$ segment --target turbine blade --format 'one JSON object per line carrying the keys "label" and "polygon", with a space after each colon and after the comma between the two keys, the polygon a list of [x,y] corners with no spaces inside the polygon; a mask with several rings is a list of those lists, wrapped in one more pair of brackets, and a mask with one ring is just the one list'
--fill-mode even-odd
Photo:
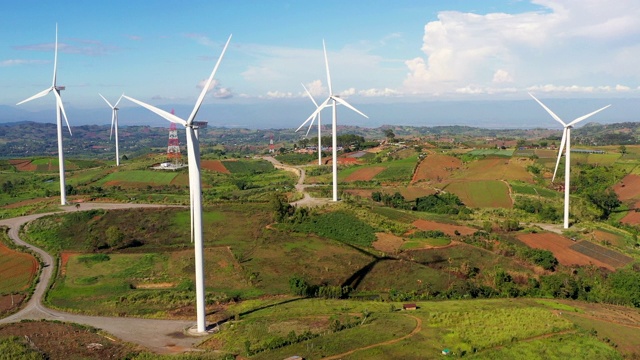
{"label": "turbine blade", "polygon": [[[314,122],[317,117],[318,116],[315,116],[310,123],[307,131],[305,135],[305,137],[308,137],[308,135],[312,127]],[[318,113],[317,115],[319,115]]]}
{"label": "turbine blade", "polygon": [[554,172],[552,179],[552,183],[555,179],[555,178],[559,165],[562,154],[562,152],[564,149],[566,143],[567,137],[567,127],[565,127],[563,131],[563,135],[561,141],[561,142],[555,167]]}
{"label": "turbine blade", "polygon": [[300,130],[301,128],[315,117],[327,104],[331,99],[331,97],[329,97],[318,107],[317,108],[306,120],[302,123],[298,129],[296,129],[296,132]]}
{"label": "turbine blade", "polygon": [[143,102],[130,97],[123,94],[122,97],[123,97],[155,113],[169,121],[180,124],[186,127],[187,122],[180,118],[170,113]]}
{"label": "turbine blade", "polygon": [[58,44],[58,25],[56,22],[55,46],[54,55],[54,67],[52,83],[52,87],[55,88],[57,79],[57,64]]}
{"label": "turbine blade", "polygon": [[17,103],[16,105],[19,105],[27,102],[37,98],[42,97],[48,94],[52,89],[53,88],[49,88],[47,89],[42,91],[24,100]]}
{"label": "turbine blade", "polygon": [[530,92],[529,95],[545,109],[556,121],[560,122],[563,126],[567,126],[567,124],[562,121],[559,117],[546,106],[533,95]]}
{"label": "turbine blade", "polygon": [[69,131],[70,135],[72,135],[72,134],[68,120],[66,113],[64,109],[63,103],[60,95],[57,90],[55,90],[53,91],[56,98],[59,111],[61,111],[63,115]]}
{"label": "turbine blade", "polygon": [[110,106],[108,107],[114,108],[115,106],[110,103],[106,98],[99,93],[100,97],[102,97],[102,99]]}
{"label": "turbine blade", "polygon": [[215,66],[202,91],[196,103],[192,112],[187,121],[187,124],[192,124],[208,90],[212,82],[216,72],[219,66],[229,44],[231,39],[232,35],[230,35],[226,43],[220,56],[217,61]]}
{"label": "turbine blade", "polygon": [[324,38],[323,40],[323,48],[325,60],[326,69],[327,77],[327,81],[329,89],[330,96],[333,95],[332,86],[329,68],[328,60],[325,43]]}
{"label": "turbine blade", "polygon": [[111,129],[110,134],[110,140],[111,140],[113,132],[114,124],[115,122],[116,110],[113,110],[112,113]]}
{"label": "turbine blade", "polygon": [[332,98],[339,103],[345,106],[363,116],[366,118],[370,118],[369,117],[348,103],[343,99],[339,97],[335,97],[334,96],[330,97]]}
{"label": "turbine blade", "polygon": [[117,107],[120,101],[121,101],[124,94],[124,92],[119,98],[113,107]]}
{"label": "turbine blade", "polygon": [[314,98],[313,97],[307,89],[304,84],[301,83],[301,84],[309,97],[316,107],[318,107],[318,105]]}
{"label": "turbine blade", "polygon": [[571,126],[587,118],[592,116],[601,111],[611,106],[612,105],[608,105],[606,106],[601,108],[593,112],[575,119],[576,120],[574,120],[567,125],[570,126]]}

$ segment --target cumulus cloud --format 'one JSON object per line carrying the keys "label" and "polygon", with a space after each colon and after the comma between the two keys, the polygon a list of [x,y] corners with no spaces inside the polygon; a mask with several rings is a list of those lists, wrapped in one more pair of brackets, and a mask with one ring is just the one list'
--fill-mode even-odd
{"label": "cumulus cloud", "polygon": [[299,97],[299,94],[295,94],[291,92],[272,91],[268,91],[266,97],[269,98],[279,98],[277,99],[290,98]]}
{"label": "cumulus cloud", "polygon": [[362,90],[358,91],[358,94],[365,97],[393,97],[403,95],[398,90],[389,88],[385,88],[381,89],[371,88],[372,89]]}
{"label": "cumulus cloud", "polygon": [[[210,94],[214,97],[218,98],[225,99],[233,97],[233,93],[230,89],[225,87],[221,87],[219,81],[214,78],[206,92]],[[208,79],[202,79],[197,85],[196,87],[201,90],[204,88]]]}
{"label": "cumulus cloud", "polygon": [[534,4],[540,6],[540,10],[514,14],[498,13],[478,14],[453,11],[440,12],[437,20],[425,24],[422,50],[425,55],[404,61],[408,71],[404,84],[404,93],[425,94],[444,94],[449,93],[472,94],[501,92],[500,87],[505,86],[505,93],[514,88],[524,89],[545,84],[541,89],[554,88],[552,91],[601,92],[629,91],[630,89],[613,85],[622,81],[640,81],[640,67],[632,65],[640,55],[640,47],[635,39],[640,35],[640,9],[634,0],[607,2],[596,0],[530,0]]}
{"label": "cumulus cloud", "polygon": [[328,90],[327,88],[323,86],[323,84],[321,80],[314,80],[314,81],[304,84],[306,88],[313,97],[319,97],[324,96],[328,94]]}

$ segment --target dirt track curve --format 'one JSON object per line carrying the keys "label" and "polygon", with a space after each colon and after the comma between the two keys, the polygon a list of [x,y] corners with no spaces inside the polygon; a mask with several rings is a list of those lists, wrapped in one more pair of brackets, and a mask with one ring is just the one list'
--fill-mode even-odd
{"label": "dirt track curve", "polygon": [[[46,292],[52,277],[54,266],[52,256],[43,250],[25,242],[19,237],[19,230],[22,225],[28,222],[53,213],[44,213],[19,217],[0,221],[0,226],[7,226],[9,230],[9,237],[17,244],[28,247],[39,255],[44,265],[38,282],[32,296],[23,309],[16,313],[4,318],[0,319],[0,324],[16,322],[27,319],[32,320],[54,320],[77,323],[91,326],[102,329],[125,341],[139,344],[157,353],[170,353],[194,350],[194,347],[202,338],[185,335],[185,330],[193,326],[196,321],[176,320],[166,320],[131,318],[90,316],[68,313],[46,308],[42,303],[42,299]],[[123,209],[149,207],[163,207],[163,205],[131,204],[83,203],[78,210],[73,206],[61,206],[61,211],[78,211],[94,209]]]}
{"label": "dirt track curve", "polygon": [[355,353],[355,352],[369,349],[381,346],[393,344],[413,336],[422,330],[422,320],[416,316],[406,315],[416,320],[416,327],[408,334],[399,338],[394,339],[383,342],[378,343],[355,349],[339,354],[323,358],[323,360],[331,360],[340,359],[345,356]]}
{"label": "dirt track curve", "polygon": [[331,199],[325,198],[312,198],[305,188],[315,185],[305,185],[304,183],[306,174],[303,167],[296,166],[292,166],[283,164],[276,159],[270,156],[265,156],[264,159],[272,163],[275,168],[293,172],[299,177],[297,184],[295,186],[296,190],[300,192],[304,195],[303,199],[296,201],[291,203],[291,205],[298,206],[303,206],[312,207],[324,205],[331,202]]}

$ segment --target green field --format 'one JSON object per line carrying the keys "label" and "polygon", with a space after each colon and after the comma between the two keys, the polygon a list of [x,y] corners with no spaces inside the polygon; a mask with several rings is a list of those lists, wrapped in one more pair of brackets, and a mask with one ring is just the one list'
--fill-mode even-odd
{"label": "green field", "polygon": [[[156,317],[165,316],[168,309],[190,305],[194,301],[193,282],[194,255],[192,249],[177,252],[136,254],[84,254],[72,256],[66,266],[65,275],[49,293],[48,300],[51,305],[59,308],[80,310],[88,313],[102,315],[125,313],[132,315]],[[234,257],[226,247],[208,248],[205,252],[205,281],[210,298],[221,297],[227,300],[227,294],[245,293],[258,294],[238,270]]]}
{"label": "green field", "polygon": [[413,174],[413,171],[417,163],[417,155],[413,155],[403,159],[377,164],[375,165],[385,167],[385,169],[374,177],[375,180],[381,181],[402,182],[406,182],[410,181]]}
{"label": "green field", "polygon": [[526,183],[520,182],[510,182],[510,185],[514,194],[538,196],[549,199],[558,198],[562,197],[561,193],[545,188]]}
{"label": "green field", "polygon": [[467,153],[467,154],[475,156],[491,156],[510,157],[513,155],[514,151],[513,149],[476,149]]}
{"label": "green field", "polygon": [[503,182],[496,180],[488,180],[484,181],[475,181],[455,182],[451,183],[447,186],[446,190],[458,195],[465,205],[472,207],[496,207],[511,208],[512,206],[508,191],[508,186]]}
{"label": "green field", "polygon": [[129,171],[123,171],[110,173],[100,180],[95,183],[96,185],[103,186],[131,186],[135,187],[145,185],[159,186],[160,185],[169,185],[179,173],[171,171],[135,170],[131,170]]}
{"label": "green field", "polygon": [[[252,351],[251,359],[282,359],[295,354],[307,359],[318,359],[334,355],[343,359],[423,359],[440,358],[442,349],[450,349],[455,357],[466,356],[485,359],[529,358],[570,359],[617,359],[621,358],[612,347],[585,333],[576,333],[574,321],[556,315],[554,311],[527,301],[499,300],[419,302],[417,311],[400,311],[402,303],[352,302],[310,299],[282,301],[278,306],[253,304],[259,310],[249,311],[245,308],[231,307],[226,311],[239,314],[240,321],[233,321],[223,326],[223,330],[203,343],[202,348],[247,356],[247,351]],[[336,331],[335,322],[356,324],[352,327]],[[290,340],[304,333],[309,334],[310,340]],[[288,339],[294,343],[281,347],[274,345]]]}

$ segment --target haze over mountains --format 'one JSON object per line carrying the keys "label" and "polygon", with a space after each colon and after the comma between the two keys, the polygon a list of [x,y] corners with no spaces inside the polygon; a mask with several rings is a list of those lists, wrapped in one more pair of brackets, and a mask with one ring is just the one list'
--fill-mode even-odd
{"label": "haze over mountains", "polygon": [[[378,102],[352,102],[371,118],[365,119],[355,114],[343,112],[339,115],[339,124],[366,127],[377,127],[383,125],[431,126],[462,125],[495,129],[512,128],[556,128],[560,126],[532,100],[425,101],[385,102],[385,98]],[[208,121],[211,126],[227,127],[239,127],[253,129],[271,129],[296,128],[314,111],[313,104],[306,99],[274,100],[247,103],[229,102],[204,103],[198,116],[199,121]],[[589,121],[602,124],[637,121],[640,104],[637,99],[622,98],[604,99],[543,99],[546,104],[564,120],[568,121],[608,104],[612,107],[595,116]],[[0,123],[27,121],[54,123],[56,118],[53,103],[43,101],[39,111],[13,106],[0,106]],[[109,124],[111,117],[110,109],[106,106],[92,109],[78,108],[70,104],[64,106],[72,126]],[[142,125],[166,127],[166,121],[144,109],[134,106],[123,101],[120,105],[120,122],[121,126]],[[191,105],[156,105],[167,110],[174,109],[177,115],[188,115],[191,110]],[[325,109],[324,124],[330,124],[330,111]]]}

